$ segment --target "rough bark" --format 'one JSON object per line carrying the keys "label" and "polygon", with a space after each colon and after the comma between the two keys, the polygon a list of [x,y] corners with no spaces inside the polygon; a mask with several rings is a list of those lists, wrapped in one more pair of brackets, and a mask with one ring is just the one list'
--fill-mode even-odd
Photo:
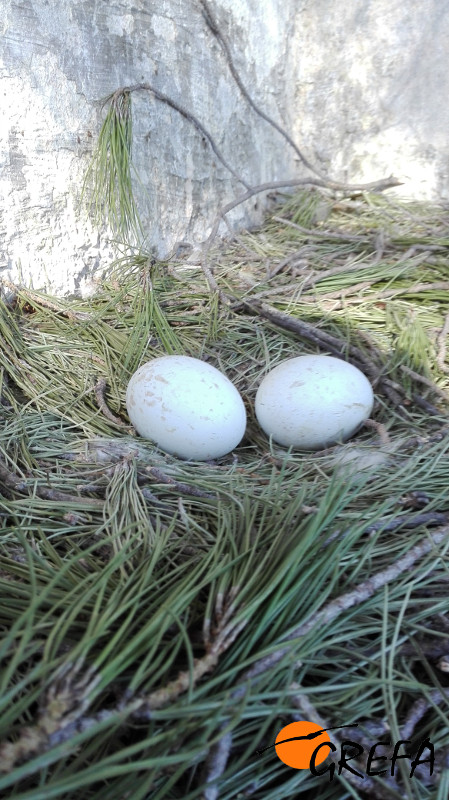
{"label": "rough bark", "polygon": [[[88,291],[92,277],[108,265],[113,253],[106,229],[99,234],[79,206],[81,185],[103,117],[100,100],[119,87],[148,81],[192,111],[213,136],[223,154],[250,185],[308,174],[286,142],[249,108],[233,80],[219,44],[205,24],[199,0],[4,0],[1,5],[0,180],[0,276],[57,292]],[[447,198],[448,111],[443,102],[449,77],[446,43],[449,35],[447,3],[440,0],[363,0],[335,3],[319,0],[209,0],[217,19],[230,43],[237,68],[255,100],[291,134],[321,171],[351,182],[369,181],[393,173],[405,182],[402,193],[423,198]],[[144,186],[136,186],[149,249],[162,258],[183,242],[195,247],[207,236],[218,208],[243,189],[216,159],[207,144],[187,120],[144,92],[134,94],[134,160]],[[235,211],[233,224],[245,225],[259,221],[264,202],[259,196]]]}

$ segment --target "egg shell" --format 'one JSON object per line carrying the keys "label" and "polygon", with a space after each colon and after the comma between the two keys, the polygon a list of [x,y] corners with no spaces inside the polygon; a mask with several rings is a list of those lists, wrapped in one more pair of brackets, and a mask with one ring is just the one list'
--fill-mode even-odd
{"label": "egg shell", "polygon": [[359,428],[363,421],[369,418],[374,404],[374,397],[371,384],[363,373],[351,364],[331,356],[307,355],[286,360],[267,374],[261,383],[256,395],[255,410],[258,421],[264,432],[279,444],[289,447],[310,450],[316,450],[350,438]]}
{"label": "egg shell", "polygon": [[219,458],[234,449],[242,439],[246,428],[246,411],[240,394],[228,378],[213,366],[202,361],[188,356],[173,355],[156,358],[144,364],[134,373],[127,387],[126,402],[129,418],[140,436],[152,440],[166,452],[186,459],[205,460]]}

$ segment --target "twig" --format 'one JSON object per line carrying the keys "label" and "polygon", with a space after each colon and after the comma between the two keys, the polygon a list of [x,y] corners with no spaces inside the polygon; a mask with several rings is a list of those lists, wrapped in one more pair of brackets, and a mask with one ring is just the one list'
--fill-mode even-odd
{"label": "twig", "polygon": [[439,545],[449,538],[449,526],[445,524],[426,539],[411,549],[387,568],[375,574],[352,591],[348,592],[331,602],[327,607],[315,613],[310,620],[297,627],[288,635],[287,640],[292,640],[304,635],[319,625],[327,625],[348,609],[365,601],[371,597],[381,588],[390,583],[405,572],[410,570],[412,566]]}
{"label": "twig", "polygon": [[411,739],[414,731],[417,725],[421,720],[429,709],[434,705],[441,705],[449,696],[449,688],[447,688],[442,690],[438,689],[431,692],[429,699],[425,697],[418,699],[412,706],[402,727],[401,734],[401,738],[405,740]]}
{"label": "twig", "polygon": [[328,351],[337,357],[343,358],[345,350],[351,358],[351,361],[366,374],[374,386],[378,383],[385,394],[400,411],[403,400],[397,389],[401,390],[401,387],[393,387],[388,379],[382,377],[381,372],[365,355],[360,349],[325,332],[313,325],[290,315],[264,303],[252,302],[251,297],[243,303],[244,310],[256,313],[278,326],[291,331],[319,345],[319,347]]}
{"label": "twig", "polygon": [[440,369],[445,372],[449,372],[449,367],[445,364],[446,352],[446,341],[449,334],[449,311],[445,317],[444,323],[442,328],[437,338],[437,343],[439,347],[438,353],[436,358],[437,364]]}
{"label": "twig", "polygon": [[291,265],[293,261],[296,261],[294,267],[298,263],[296,259],[300,259],[305,260],[304,257],[306,253],[310,252],[307,245],[302,247],[298,250],[296,250],[288,255],[277,264],[269,269],[267,273],[268,280],[274,277],[286,267]]}
{"label": "twig", "polygon": [[123,459],[134,457],[140,460],[148,462],[149,456],[154,461],[164,461],[163,457],[158,453],[152,452],[151,447],[147,448],[144,444],[137,440],[130,440],[126,438],[120,439],[99,438],[85,440],[83,449],[78,452],[72,453],[61,453],[60,458],[87,463],[112,464]]}
{"label": "twig", "polygon": [[235,311],[241,308],[250,301],[258,300],[277,295],[285,296],[286,293],[289,292],[289,299],[293,300],[297,292],[301,293],[303,288],[300,282],[296,281],[295,283],[290,283],[276,286],[272,288],[252,294],[246,294],[240,299],[230,303],[231,310]]}
{"label": "twig", "polygon": [[160,101],[166,104],[172,108],[193,124],[208,141],[212,150],[218,159],[222,164],[233,176],[240,183],[247,189],[250,189],[250,185],[237,173],[224,157],[218,148],[212,136],[197,118],[193,114],[172,98],[165,94],[149,83],[145,82],[121,88],[107,98],[105,102],[113,99],[117,94],[124,93],[129,93],[140,90],[149,91]]}
{"label": "twig", "polygon": [[370,419],[364,420],[364,425],[369,428],[376,430],[377,432],[382,446],[387,446],[391,444],[391,440],[387,431],[384,425],[377,421]]}
{"label": "twig", "polygon": [[[434,283],[418,283],[410,287],[400,287],[393,289],[384,290],[380,291],[376,297],[378,299],[390,298],[398,295],[415,294],[427,291],[437,290],[446,291],[449,289],[449,282],[436,282]],[[418,265],[423,259],[415,260],[415,265]]]}
{"label": "twig", "polygon": [[224,52],[230,71],[242,94],[258,116],[265,120],[281,134],[294,150],[297,155],[307,168],[321,177],[325,178],[308,160],[299,149],[295,143],[285,130],[280,126],[261,109],[257,106],[245,87],[233,62],[229,46],[214,17],[208,3],[204,0],[198,0],[203,9],[203,15],[210,30],[218,40]]}
{"label": "twig", "polygon": [[[368,191],[372,190],[376,191],[380,191],[384,188],[389,188],[384,185],[385,181],[378,181],[375,189],[373,184],[366,184],[364,188],[360,188],[360,185],[356,186],[352,186],[329,178],[322,173],[307,159],[287,132],[274,120],[261,109],[257,106],[244,85],[234,64],[228,43],[219,26],[215,19],[209,4],[206,0],[199,0],[203,10],[203,15],[211,31],[218,40],[224,52],[231,73],[242,94],[248,103],[255,112],[283,136],[283,137],[293,149],[297,156],[308,169],[317,175],[324,181],[324,185],[328,188],[344,190]],[[395,182],[388,185],[401,185],[401,182],[392,177],[387,180]]]}
{"label": "twig", "polygon": [[97,382],[94,388],[96,400],[100,410],[106,418],[120,427],[128,430],[132,430],[131,426],[127,425],[122,419],[111,412],[106,403],[104,396],[107,384],[105,379],[101,377]]}
{"label": "twig", "polygon": [[46,694],[45,700],[35,725],[25,726],[13,740],[0,742],[0,773],[9,773],[18,761],[25,761],[36,753],[43,752],[60,743],[61,737],[67,727],[74,727],[77,731],[81,718],[88,707],[97,686],[102,676],[92,668],[86,670],[82,674],[83,658],[76,663],[69,662],[63,665],[56,674]]}
{"label": "twig", "polygon": [[27,302],[47,308],[72,320],[89,321],[93,319],[92,314],[85,312],[76,311],[62,307],[55,302],[34,292],[30,289],[21,289],[15,284],[7,280],[2,280],[2,283],[13,292],[17,297],[21,296]]}
{"label": "twig", "polygon": [[[247,192],[243,194],[231,201],[222,208],[219,213],[207,241],[212,240],[216,234],[220,220],[228,213],[242,203],[256,195],[265,191],[269,191],[299,186],[313,186],[326,187],[327,185],[325,180],[317,178],[300,178],[296,179],[292,179],[272,181],[248,188]],[[393,177],[382,180],[373,182],[369,184],[360,184],[348,185],[348,191],[365,191],[384,190],[401,184]]]}
{"label": "twig", "polygon": [[374,574],[372,578],[360,584],[353,590],[341,595],[331,602],[324,608],[316,612],[305,622],[298,626],[286,637],[279,641],[279,649],[260,659],[241,675],[239,684],[232,693],[232,698],[237,701],[243,698],[247,690],[248,683],[268,671],[291,652],[291,645],[286,643],[295,640],[308,634],[312,630],[329,624],[350,608],[361,604],[371,597],[381,588],[393,581],[400,575],[410,570],[412,566],[435,548],[449,538],[449,526],[446,525],[433,533],[394,562],[389,567]]}
{"label": "twig", "polygon": [[[55,489],[40,486],[37,483],[32,489],[33,493],[41,498],[59,502],[80,505],[84,507],[101,509],[105,506],[102,501],[91,498],[85,498],[68,494]],[[9,471],[5,464],[0,461],[0,479],[6,488],[14,490],[23,494],[29,488],[31,488],[25,480],[20,478],[13,473]]]}
{"label": "twig", "polygon": [[[382,290],[375,295],[376,301],[390,298],[402,295],[414,294],[431,290],[449,288],[449,282],[441,282],[432,284],[416,284],[412,287],[401,287],[389,290]],[[362,283],[349,288],[349,290],[343,290],[348,294],[354,294],[358,291],[369,287],[383,279],[381,277],[368,282]],[[320,302],[328,299],[337,298],[344,295],[342,291],[333,292],[320,294],[319,299]],[[353,297],[345,301],[345,306],[350,305],[354,305],[366,303],[367,299],[364,295],[363,297]],[[341,302],[332,306],[332,310],[338,310],[344,306]],[[449,371],[449,367],[447,369],[443,371]]]}
{"label": "twig", "polygon": [[427,378],[421,375],[405,365],[401,365],[400,368],[402,371],[411,377],[416,381],[423,384],[431,389],[443,399],[447,402],[449,398],[448,394],[442,389]]}
{"label": "twig", "polygon": [[350,235],[351,234],[344,234],[332,233],[325,231],[305,228],[290,220],[283,218],[284,217],[273,216],[272,219],[299,231],[307,236],[319,238],[323,238],[327,240],[340,241],[353,241],[363,245],[368,245],[372,243],[367,237]]}
{"label": "twig", "polygon": [[[327,183],[321,179],[315,178],[283,180],[268,182],[251,188],[246,192],[224,206],[218,213],[209,235],[203,246],[203,250],[201,262],[201,266],[212,292],[218,292],[220,298],[226,305],[236,301],[236,298],[229,298],[222,292],[221,292],[208,264],[208,255],[218,231],[220,223],[229,212],[245,201],[262,192],[298,186],[316,186],[327,187]],[[395,178],[391,177],[371,184],[346,186],[346,190],[354,192],[355,191],[383,190],[400,184]]]}
{"label": "twig", "polygon": [[220,657],[232,644],[247,622],[243,620],[239,623],[231,622],[219,628],[205,656],[194,660],[193,670],[180,672],[177,678],[150,694],[135,698],[126,697],[114,708],[101,711],[91,716],[83,716],[88,708],[92,699],[91,694],[101,679],[101,674],[95,674],[93,669],[87,670],[80,679],[74,680],[83,662],[64,665],[61,669],[58,678],[68,673],[68,677],[61,684],[59,681],[53,684],[45,709],[39,716],[36,725],[26,726],[16,734],[14,742],[7,741],[0,742],[0,772],[10,772],[18,761],[25,760],[37,752],[46,752],[57,745],[70,740],[75,734],[92,728],[103,721],[109,721],[113,724],[124,723],[131,719],[148,721],[152,716],[152,711],[163,707],[176,699],[215,667]]}
{"label": "twig", "polygon": [[449,523],[449,514],[441,512],[429,512],[420,514],[400,516],[389,522],[380,521],[371,525],[364,530],[364,533],[370,534],[379,530],[388,531],[394,531],[401,527],[413,529],[422,525],[432,526],[437,525],[443,525]]}
{"label": "twig", "polygon": [[[293,284],[289,284],[277,287],[248,296],[252,300],[275,294],[285,294],[288,290],[293,289],[299,290],[302,292],[310,289],[321,281],[327,278],[344,273],[360,270],[361,264],[358,259],[351,259],[352,263],[345,262],[345,263],[326,270],[322,270],[305,276],[301,273],[297,273],[303,278],[302,283],[298,280]],[[338,297],[342,296],[341,290]],[[351,293],[354,287],[351,287]],[[280,262],[284,266],[284,262]]]}
{"label": "twig", "polygon": [[[329,334],[318,327],[290,315],[264,303],[253,303],[252,298],[250,296],[245,302],[246,309],[263,317],[277,326],[295,333],[332,352],[339,357],[342,357],[345,350],[361,363],[365,363],[366,359],[363,353],[356,347]],[[379,380],[379,372],[372,364],[366,367],[369,374],[373,381]]]}
{"label": "twig", "polygon": [[413,401],[421,408],[425,411],[432,416],[439,417],[441,416],[441,411],[421,396],[415,393],[412,396]]}
{"label": "twig", "polygon": [[[320,294],[318,298],[315,294],[311,301],[322,303],[335,298],[338,301],[331,306],[332,311],[338,310],[344,307],[348,303],[343,303],[341,300],[373,285],[377,280],[370,281],[365,281],[343,289],[327,293]],[[242,306],[248,299],[252,301],[275,295],[284,295],[285,297],[286,292],[298,290],[302,291],[306,285],[296,282],[277,286],[254,294],[251,294],[231,304],[231,308],[234,310]],[[313,277],[318,282],[324,275],[324,273],[320,273]],[[310,296],[308,296],[302,300],[310,304]],[[310,289],[310,286],[305,287]]]}
{"label": "twig", "polygon": [[155,467],[146,467],[145,472],[155,478],[162,483],[169,486],[177,491],[181,492],[181,493],[197,497],[202,497],[210,499],[216,499],[216,495],[187,484],[179,482],[168,476],[161,470]]}
{"label": "twig", "polygon": [[321,281],[325,279],[336,275],[348,273],[359,270],[364,266],[357,257],[356,259],[351,259],[352,263],[347,262],[341,265],[336,266],[327,270],[322,270],[314,274],[307,277],[306,278],[302,286],[304,290],[309,289]]}
{"label": "twig", "polygon": [[422,662],[426,659],[436,661],[435,666],[445,672],[449,670],[443,669],[440,663],[444,664],[446,658],[447,660],[449,647],[446,637],[441,639],[421,640],[418,645],[413,639],[399,647],[398,652],[400,656],[406,656],[410,659],[415,659]]}
{"label": "twig", "polygon": [[239,623],[232,622],[220,629],[211,644],[206,655],[199,659],[194,659],[193,671],[181,671],[176,678],[165,686],[155,691],[149,695],[137,698],[128,705],[128,711],[132,717],[140,720],[144,719],[149,720],[152,716],[152,711],[163,707],[176,699],[191,686],[197,684],[200,679],[217,665],[219,658],[230,646],[244,627],[247,621],[243,620]]}
{"label": "twig", "polygon": [[[239,306],[246,311],[255,312],[282,328],[292,331],[324,348],[336,356],[342,358],[346,349],[353,363],[366,374],[374,386],[379,385],[384,393],[398,409],[401,414],[404,397],[398,393],[403,391],[401,386],[382,376],[380,369],[374,365],[360,349],[329,334],[314,326],[264,303],[254,302],[250,297],[239,301]],[[433,416],[441,416],[441,412],[418,394],[413,394],[412,398],[416,404]],[[434,383],[430,383],[431,387],[435,389]]]}
{"label": "twig", "polygon": [[226,768],[232,745],[232,732],[228,730],[210,750],[205,763],[205,777],[204,781],[207,785],[202,795],[202,800],[216,800],[219,796],[219,790],[217,782],[223,774]]}
{"label": "twig", "polygon": [[[340,298],[345,298],[349,295],[353,295],[367,288],[370,288],[377,280],[376,278],[375,280],[365,281],[346,288],[320,294],[319,297],[319,302],[334,299],[340,300]],[[338,310],[344,306],[341,302],[333,306],[333,310]]]}

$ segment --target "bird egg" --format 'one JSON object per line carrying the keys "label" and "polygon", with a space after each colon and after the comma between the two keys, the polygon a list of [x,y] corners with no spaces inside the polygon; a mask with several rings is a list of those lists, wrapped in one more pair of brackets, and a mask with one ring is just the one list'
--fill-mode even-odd
{"label": "bird egg", "polygon": [[172,355],[156,358],[142,365],[131,378],[127,387],[126,404],[129,417],[138,434],[144,438],[152,440],[165,452],[187,459],[200,461],[219,458],[233,450],[240,443],[246,428],[246,411],[240,394],[228,378],[212,365],[188,356]]}
{"label": "bird egg", "polygon": [[305,355],[284,361],[268,373],[262,381],[256,394],[255,407],[256,416],[261,427],[277,443],[287,447],[309,450],[321,449],[350,438],[370,415],[374,404],[373,390],[366,376],[356,367],[338,358],[320,355]]}

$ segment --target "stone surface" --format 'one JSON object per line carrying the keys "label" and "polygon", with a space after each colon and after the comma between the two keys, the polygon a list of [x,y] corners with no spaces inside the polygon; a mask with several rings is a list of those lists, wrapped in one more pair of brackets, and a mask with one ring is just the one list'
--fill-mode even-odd
{"label": "stone surface", "polygon": [[[107,230],[97,232],[80,204],[81,186],[104,115],[100,100],[119,87],[147,80],[195,114],[210,132],[226,158],[249,184],[310,175],[280,135],[250,109],[234,83],[219,45],[205,24],[198,0],[3,0],[0,10],[0,277],[61,293],[90,290],[92,278],[109,265],[114,254]],[[334,178],[353,182],[370,181],[393,173],[405,182],[399,193],[410,197],[447,200],[449,189],[446,91],[449,29],[447,3],[439,0],[354,0],[334,4],[322,0],[208,0],[231,45],[236,66],[256,102],[290,132],[309,159]],[[134,142],[133,157],[143,185],[135,184],[150,252],[165,258],[183,241],[195,247],[207,236],[218,209],[243,189],[218,161],[196,129],[178,114],[143,91],[133,95]],[[230,216],[234,226],[259,222],[264,198],[253,199]]]}

